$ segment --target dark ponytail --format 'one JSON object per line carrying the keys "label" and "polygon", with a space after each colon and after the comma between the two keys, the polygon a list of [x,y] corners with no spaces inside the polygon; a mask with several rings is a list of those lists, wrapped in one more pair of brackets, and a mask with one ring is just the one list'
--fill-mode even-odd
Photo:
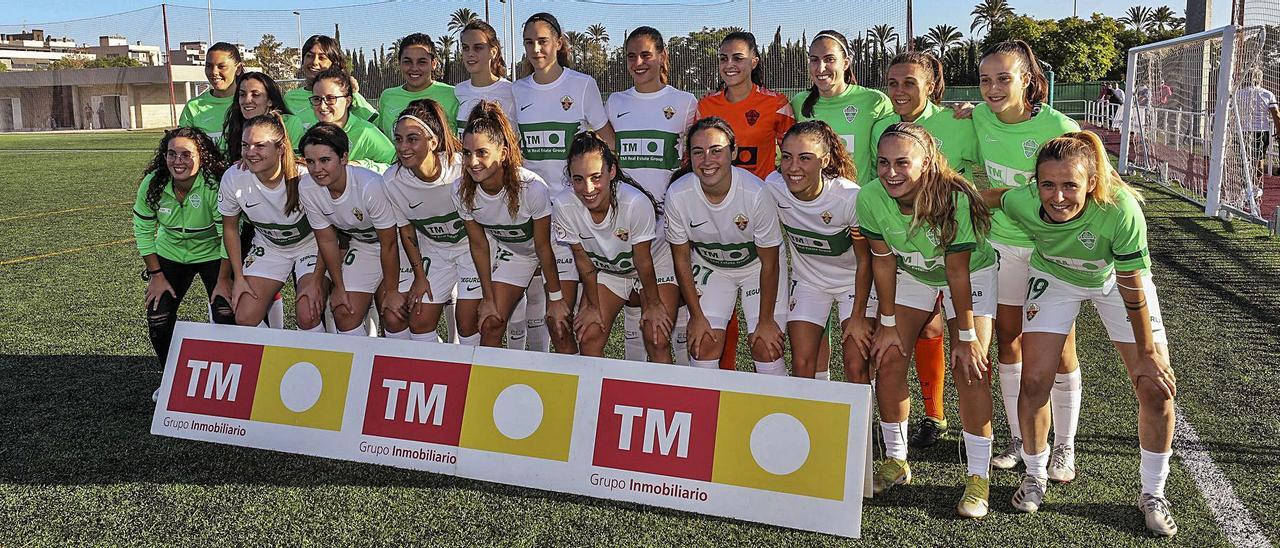
{"label": "dark ponytail", "polygon": [[[757,61],[750,74],[751,81],[756,85],[765,88],[763,65],[764,65],[760,49],[753,33],[742,31],[736,31],[730,33],[724,37],[721,42],[721,46],[731,41],[740,41],[744,42],[755,57]],[[722,80],[720,84],[720,89],[725,89],[726,85]]]}
{"label": "dark ponytail", "polygon": [[[647,197],[653,206],[657,218],[661,217],[663,212],[658,200],[646,189],[629,176],[624,173],[616,152],[594,131],[588,130],[577,135],[570,146],[567,158],[570,165],[574,158],[589,154],[600,154],[605,171],[614,168],[615,174],[610,183],[610,208],[615,211],[618,207],[617,198],[617,191],[619,183],[625,183],[637,189]],[[572,176],[566,164],[566,175],[571,180]]]}
{"label": "dark ponytail", "polygon": [[660,74],[660,82],[663,84],[669,84],[669,59],[666,54],[665,42],[661,33],[657,29],[647,26],[642,26],[633,30],[626,38],[624,45],[631,43],[632,40],[640,38],[648,38],[653,42],[655,50],[664,56]]}
{"label": "dark ponytail", "polygon": [[348,154],[350,147],[350,141],[345,131],[338,125],[327,122],[318,122],[303,135],[297,148],[305,155],[305,148],[310,145],[320,145],[330,147],[338,157],[342,157]]}
{"label": "dark ponytail", "polygon": [[[516,216],[519,209],[520,192],[523,182],[520,176],[520,170],[523,163],[519,140],[508,118],[503,112],[499,103],[488,100],[482,100],[471,111],[463,135],[482,134],[506,149],[506,160],[503,167],[503,184],[507,193],[508,209],[511,216]],[[473,178],[470,170],[463,170],[460,187],[460,197],[464,206],[474,209],[474,199],[479,183]]]}
{"label": "dark ponytail", "polygon": [[933,53],[918,51],[911,51],[898,54],[890,61],[890,67],[900,64],[913,64],[923,67],[931,73],[930,80],[932,88],[928,99],[935,104],[941,105],[945,90],[945,82],[942,63]]}
{"label": "dark ponytail", "polygon": [[[850,60],[850,64],[842,73],[843,81],[848,85],[856,85],[857,81],[850,58],[850,47],[846,38],[838,32],[833,30],[823,30],[816,34],[810,45],[810,50],[821,39],[831,40],[838,44],[845,59]],[[815,82],[810,87],[807,95],[801,106],[801,115],[806,118],[812,118],[815,106],[820,97],[820,92]]]}
{"label": "dark ponytail", "polygon": [[[522,27],[522,33],[532,24],[536,22],[542,22],[547,24],[551,29],[556,39],[560,41],[560,45],[556,53],[557,62],[561,67],[569,68],[571,63],[570,45],[563,35],[562,29],[557,19],[551,14],[544,12],[540,12],[534,14],[528,18]],[[526,59],[521,63],[520,72],[526,75],[532,73],[533,69],[532,64]]]}
{"label": "dark ponytail", "polygon": [[822,170],[822,175],[829,178],[842,177],[851,181],[857,181],[857,173],[855,165],[847,151],[844,140],[834,130],[829,124],[821,120],[810,120],[796,123],[785,134],[782,140],[783,144],[792,137],[805,136],[815,137],[823,143],[831,160],[828,166]]}
{"label": "dark ponytail", "polygon": [[986,50],[982,57],[982,61],[993,55],[1000,54],[1014,55],[1023,66],[1024,73],[1029,83],[1024,94],[1024,102],[1033,112],[1038,112],[1040,105],[1048,99],[1048,81],[1031,46],[1022,40],[1013,40],[999,43]]}
{"label": "dark ponytail", "polygon": [[449,131],[449,126],[445,121],[447,116],[442,106],[434,100],[426,98],[412,101],[397,115],[397,123],[402,117],[411,116],[416,118],[425,125],[430,132],[438,139],[438,146],[432,153],[443,154],[446,158],[446,163],[452,163],[461,150],[460,142],[453,131]]}

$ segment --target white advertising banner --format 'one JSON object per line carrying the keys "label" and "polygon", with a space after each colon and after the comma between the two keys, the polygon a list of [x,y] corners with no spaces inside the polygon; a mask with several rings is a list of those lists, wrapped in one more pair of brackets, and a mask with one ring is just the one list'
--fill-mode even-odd
{"label": "white advertising banner", "polygon": [[494,482],[644,504],[852,537],[859,536],[862,496],[870,496],[870,387],[865,385],[499,349],[181,322],[176,329],[151,429],[152,434],[429,471]]}

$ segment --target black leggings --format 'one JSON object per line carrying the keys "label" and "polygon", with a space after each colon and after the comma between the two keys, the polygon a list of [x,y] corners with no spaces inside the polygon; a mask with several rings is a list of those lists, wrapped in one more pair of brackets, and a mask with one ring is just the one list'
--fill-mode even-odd
{"label": "black leggings", "polygon": [[[165,365],[177,318],[178,310],[183,298],[198,274],[206,289],[206,294],[212,298],[212,292],[217,283],[221,260],[216,260],[190,264],[180,263],[157,256],[161,271],[174,291],[175,297],[166,292],[161,294],[154,307],[147,310],[149,337],[161,365]],[[234,324],[234,313],[229,302],[219,296],[211,302],[214,323],[223,324]]]}

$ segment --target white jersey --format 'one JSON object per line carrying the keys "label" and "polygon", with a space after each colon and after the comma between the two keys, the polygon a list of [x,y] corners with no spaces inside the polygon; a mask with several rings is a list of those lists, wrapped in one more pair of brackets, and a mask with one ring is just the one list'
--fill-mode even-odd
{"label": "white jersey", "polygon": [[454,200],[455,184],[462,173],[460,158],[447,163],[442,153],[437,159],[442,167],[439,177],[434,182],[427,182],[418,178],[412,170],[395,165],[391,166],[383,175],[383,182],[387,196],[396,214],[398,226],[414,226],[417,233],[420,250],[424,255],[435,257],[453,256],[468,249],[467,234]]}
{"label": "white jersey", "polygon": [[545,182],[534,172],[521,167],[520,176],[522,183],[517,214],[513,216],[509,213],[505,188],[495,195],[490,195],[480,188],[475,189],[474,207],[469,208],[463,204],[460,193],[462,182],[460,178],[454,185],[453,199],[459,215],[464,221],[474,221],[483,226],[487,233],[495,239],[500,247],[522,257],[535,257],[533,220],[548,217],[551,213],[550,192]]}
{"label": "white jersey", "polygon": [[554,219],[564,230],[560,241],[567,244],[580,244],[597,270],[621,277],[636,279],[638,275],[634,262],[633,245],[649,241],[655,265],[664,256],[669,256],[670,249],[657,231],[656,214],[651,200],[637,189],[626,183],[620,183],[617,187],[617,206],[610,209],[601,223],[594,222],[588,209],[571,189],[560,192],[553,201]]}
{"label": "white jersey", "polygon": [[513,127],[518,127],[518,119],[514,96],[512,91],[513,83],[503,77],[489,86],[481,87],[475,87],[468,79],[457,84],[454,88],[454,92],[459,104],[455,126],[460,139],[465,128],[472,110],[481,100],[488,100],[498,102]]}
{"label": "white jersey", "polygon": [[337,231],[349,236],[352,248],[363,248],[369,250],[380,250],[379,238],[376,231],[396,227],[396,216],[383,188],[381,174],[349,163],[346,168],[346,187],[342,195],[335,199],[328,189],[317,184],[309,174],[303,176],[299,184],[299,196],[310,225],[316,230],[332,227]]}
{"label": "white jersey", "polygon": [[780,246],[783,238],[779,224],[777,205],[761,180],[749,171],[732,166],[732,179],[729,191],[721,203],[712,205],[705,195],[696,174],[690,172],[671,184],[666,201],[667,240],[672,244],[691,243],[693,263],[733,273],[760,268],[757,248]]}
{"label": "white jersey", "polygon": [[766,179],[765,186],[776,201],[781,224],[789,242],[792,273],[792,279],[802,281],[815,287],[835,291],[852,288],[855,284],[856,261],[853,249],[852,229],[857,226],[855,206],[859,187],[855,182],[839,177],[824,180],[822,193],[812,201],[801,201],[791,193],[781,172],[774,172]]}
{"label": "white jersey", "polygon": [[[1277,104],[1277,97],[1272,92],[1257,86],[1251,86],[1237,90],[1236,95],[1237,106],[1241,114],[1241,127],[1243,131],[1252,132],[1265,132],[1273,130],[1269,114],[1270,108]],[[1275,129],[1280,132],[1280,127]]]}
{"label": "white jersey", "polygon": [[259,181],[256,175],[237,166],[233,166],[225,172],[220,181],[218,210],[223,216],[244,215],[255,228],[253,242],[257,245],[283,251],[314,245],[314,237],[311,226],[302,210],[286,213],[285,209],[287,200],[286,185],[283,181],[274,189],[269,189]]}
{"label": "white jersey", "polygon": [[518,80],[513,86],[524,158],[524,167],[538,174],[555,191],[568,186],[566,175],[568,149],[575,135],[581,131],[602,128],[608,121],[597,83],[592,77],[565,67],[559,78],[548,84],[539,84],[530,76]]}
{"label": "white jersey", "polygon": [[620,165],[630,177],[640,184],[662,203],[673,172],[681,162],[681,141],[687,130],[698,118],[698,103],[695,95],[667,86],[657,92],[643,93],[633,88],[610,95],[605,107],[615,133]]}

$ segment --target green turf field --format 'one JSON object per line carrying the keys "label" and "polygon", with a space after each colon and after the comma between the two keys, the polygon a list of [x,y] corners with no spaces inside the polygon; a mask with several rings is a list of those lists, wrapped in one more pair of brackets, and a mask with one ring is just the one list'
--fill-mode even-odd
{"label": "green turf field", "polygon": [[[0,423],[0,546],[87,544],[286,544],[423,545],[427,544],[614,545],[844,545],[845,539],[628,504],[505,486],[405,470],[150,436],[151,391],[162,376],[147,341],[137,252],[132,243],[130,204],[157,133],[0,136],[0,326],[0,405],[6,416]],[[1204,218],[1195,208],[1160,189],[1147,187],[1151,245],[1185,415],[1251,515],[1272,543],[1280,541],[1280,518],[1269,510],[1280,485],[1280,370],[1274,363],[1280,349],[1280,244],[1259,227]],[[1036,515],[1016,514],[1008,501],[1021,476],[1010,472],[993,473],[992,515],[975,522],[953,516],[963,474],[953,393],[948,408],[953,430],[940,445],[912,456],[916,483],[866,503],[862,543],[876,545],[1150,545],[1135,503],[1139,487],[1135,404],[1121,363],[1093,312],[1082,314],[1079,345],[1085,380],[1084,406],[1077,449],[1080,478],[1069,486],[1050,488],[1046,507]],[[1228,543],[1182,460],[1175,457],[1168,489],[1181,530],[1176,544],[1214,546]],[[184,308],[187,319],[205,317],[198,289]],[[997,446],[1008,439],[997,420]]]}

